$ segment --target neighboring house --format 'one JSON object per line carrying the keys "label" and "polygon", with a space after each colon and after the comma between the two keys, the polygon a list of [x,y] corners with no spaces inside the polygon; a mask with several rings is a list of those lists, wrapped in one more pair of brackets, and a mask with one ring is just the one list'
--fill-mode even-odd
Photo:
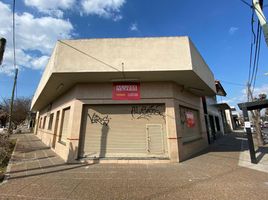
{"label": "neighboring house", "polygon": [[225,133],[230,131],[228,127],[227,120],[225,113],[226,110],[230,109],[229,105],[225,103],[217,103],[217,100],[216,95],[219,96],[226,96],[227,94],[220,82],[220,81],[216,80],[215,83],[216,90],[216,94],[213,96],[209,96],[203,97],[203,103],[205,118],[207,130],[208,138],[208,142],[211,143],[216,140],[219,136],[224,134]]}
{"label": "neighboring house", "polygon": [[203,96],[215,96],[216,90],[213,74],[193,44],[188,37],[158,37],[154,38],[130,38],[108,39],[67,40],[57,42],[51,57],[46,67],[33,99],[31,109],[37,111],[35,133],[44,143],[48,145],[67,162],[72,162],[78,159],[87,159],[91,160],[101,158],[108,159],[157,160],[169,160],[173,162],[178,162],[186,159],[207,147],[207,135],[202,100]]}
{"label": "neighboring house", "polygon": [[239,129],[237,128],[241,127],[241,117],[239,113],[234,106],[231,106],[232,121],[234,129]]}

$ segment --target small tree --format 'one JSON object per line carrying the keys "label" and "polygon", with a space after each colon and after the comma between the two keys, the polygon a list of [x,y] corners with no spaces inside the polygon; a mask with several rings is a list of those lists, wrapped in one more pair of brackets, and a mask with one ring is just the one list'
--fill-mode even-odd
{"label": "small tree", "polygon": [[8,112],[5,107],[1,105],[0,108],[0,126],[5,126],[8,120],[9,115]]}
{"label": "small tree", "polygon": [[[29,98],[21,97],[23,98],[18,98],[14,100],[13,108],[12,121],[12,125],[16,127],[17,126],[26,120],[29,115],[31,102],[31,99]],[[4,99],[2,103],[2,110],[3,120],[4,118],[6,123],[9,116],[9,113],[11,101],[7,99]],[[0,120],[1,118],[1,111],[0,113]]]}

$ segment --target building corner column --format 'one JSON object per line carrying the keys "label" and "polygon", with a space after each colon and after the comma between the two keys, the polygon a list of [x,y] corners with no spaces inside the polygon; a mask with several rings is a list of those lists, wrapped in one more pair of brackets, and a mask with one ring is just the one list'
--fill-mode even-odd
{"label": "building corner column", "polygon": [[171,162],[179,162],[179,151],[178,140],[177,129],[177,125],[176,120],[177,122],[176,113],[176,109],[175,102],[172,98],[172,100],[168,100],[166,103],[166,116],[167,134],[167,140],[169,157]]}
{"label": "building corner column", "polygon": [[78,153],[79,145],[80,131],[82,116],[83,105],[82,102],[76,99],[73,102],[71,111],[70,116],[70,133],[67,139],[69,141],[68,150],[67,162],[69,163],[73,163],[78,161],[77,160],[79,152]]}

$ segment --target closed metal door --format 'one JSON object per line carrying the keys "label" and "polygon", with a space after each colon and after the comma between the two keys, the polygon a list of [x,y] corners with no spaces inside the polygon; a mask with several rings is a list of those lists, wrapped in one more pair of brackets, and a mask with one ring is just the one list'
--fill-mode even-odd
{"label": "closed metal door", "polygon": [[[158,104],[148,105],[143,105],[88,105],[84,107],[82,130],[80,141],[80,157],[101,157],[99,158],[108,157],[140,157],[155,156],[151,154],[163,154],[165,149],[163,143],[164,142],[163,135],[165,135],[162,130],[164,129],[165,125],[164,110],[165,108],[163,104]],[[148,135],[150,139],[150,145],[148,142]],[[149,121],[153,124],[148,124]],[[150,149],[151,153],[148,153]]]}
{"label": "closed metal door", "polygon": [[163,136],[162,125],[160,124],[148,124],[146,125],[147,133],[147,149],[148,153],[153,154],[163,154],[164,152],[164,143]]}

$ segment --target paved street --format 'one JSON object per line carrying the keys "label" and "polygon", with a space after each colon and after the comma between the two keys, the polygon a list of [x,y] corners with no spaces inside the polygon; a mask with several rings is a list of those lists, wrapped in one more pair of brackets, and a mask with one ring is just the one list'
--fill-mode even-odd
{"label": "paved street", "polygon": [[[241,137],[230,135],[220,138],[208,151],[201,155],[179,164],[99,164],[75,164],[67,165],[52,151],[42,144],[38,138],[30,134],[23,134],[15,136],[19,139],[11,162],[10,177],[8,181],[0,185],[0,199],[112,199],[229,199],[255,199],[268,199],[268,173],[239,166],[241,154],[247,147],[241,142],[246,139]],[[268,165],[268,162],[261,165]]]}

